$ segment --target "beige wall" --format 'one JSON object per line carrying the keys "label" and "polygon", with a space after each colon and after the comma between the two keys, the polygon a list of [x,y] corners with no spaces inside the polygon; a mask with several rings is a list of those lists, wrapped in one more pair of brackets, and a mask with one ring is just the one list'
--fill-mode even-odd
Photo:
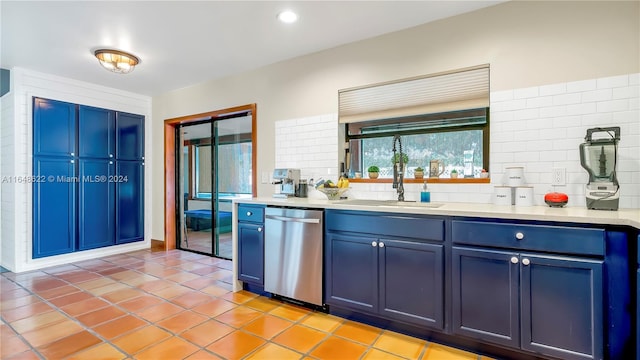
{"label": "beige wall", "polygon": [[[640,1],[613,2],[572,1],[568,2],[538,1],[534,2],[514,1],[406,30],[355,43],[275,64],[250,72],[181,89],[153,98],[153,138],[163,139],[163,119],[251,103],[258,103],[258,174],[272,170],[274,162],[274,121],[337,112],[337,90],[344,88],[487,63],[491,65],[491,91],[496,91],[640,72]],[[152,239],[164,239],[163,204],[163,143],[156,140],[153,151],[153,188]],[[273,191],[273,186],[260,184],[258,190],[260,196],[267,196]]]}

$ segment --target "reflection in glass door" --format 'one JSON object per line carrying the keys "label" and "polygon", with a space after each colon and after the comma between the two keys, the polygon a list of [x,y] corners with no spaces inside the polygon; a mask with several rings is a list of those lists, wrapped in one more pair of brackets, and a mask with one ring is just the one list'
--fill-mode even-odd
{"label": "reflection in glass door", "polygon": [[241,114],[177,127],[177,142],[182,145],[176,157],[179,177],[176,182],[177,194],[182,194],[176,201],[178,220],[178,248],[230,259],[232,255],[231,244],[231,209],[233,197],[252,197],[252,127],[250,115]]}

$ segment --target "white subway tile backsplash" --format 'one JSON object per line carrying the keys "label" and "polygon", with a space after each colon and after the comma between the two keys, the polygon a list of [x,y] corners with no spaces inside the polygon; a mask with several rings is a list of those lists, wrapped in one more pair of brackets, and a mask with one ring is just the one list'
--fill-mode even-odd
{"label": "white subway tile backsplash", "polygon": [[530,108],[532,109],[517,110],[513,111],[513,119],[517,121],[520,120],[535,119],[539,118],[539,109],[537,108]]}
{"label": "white subway tile backsplash", "polygon": [[603,101],[597,103],[597,112],[605,112],[607,113],[621,111],[625,111],[629,110],[629,99],[617,99],[619,100]]}
{"label": "white subway tile backsplash", "polygon": [[597,87],[600,88],[612,88],[617,87],[628,86],[629,84],[629,75],[619,75],[621,76],[616,76],[597,79]]}
{"label": "white subway tile backsplash", "polygon": [[[597,89],[599,90],[588,91],[581,93],[582,97],[582,102],[606,101],[613,99],[613,89]],[[581,94],[576,94],[579,95]]]}
{"label": "white subway tile backsplash", "polygon": [[504,90],[506,91],[501,91],[491,92],[490,95],[490,100],[491,104],[503,101],[512,100],[514,97],[514,91],[512,90]]}
{"label": "white subway tile backsplash", "polygon": [[531,88],[526,88],[514,90],[513,93],[513,98],[515,99],[530,98],[538,97],[539,95],[539,88],[537,87],[529,87]]}
{"label": "white subway tile backsplash", "polygon": [[558,105],[576,104],[581,103],[582,99],[581,93],[565,93],[567,94],[562,94],[553,96],[553,105],[557,106]]}
{"label": "white subway tile backsplash", "polygon": [[542,97],[528,98],[526,102],[526,107],[529,108],[538,108],[552,106],[554,97],[552,96],[544,96]]}
{"label": "white subway tile backsplash", "polygon": [[596,103],[591,102],[589,103],[576,104],[568,105],[566,107],[566,115],[581,115],[594,113],[597,110]]}
{"label": "white subway tile backsplash", "polygon": [[595,90],[597,87],[597,81],[592,79],[593,80],[586,80],[571,82],[567,83],[566,86],[567,92],[584,92],[592,90]]}
{"label": "white subway tile backsplash", "polygon": [[[588,128],[597,127],[620,126],[622,139],[619,144],[619,158],[618,169],[621,186],[620,208],[640,208],[640,117],[638,88],[640,84],[640,74],[627,75],[495,92],[491,92],[490,123],[491,130],[490,161],[491,184],[429,184],[432,201],[470,202],[489,203],[495,185],[501,184],[505,166],[524,166],[527,183],[534,187],[536,205],[544,205],[543,196],[546,192],[555,190],[567,193],[570,197],[568,206],[585,206],[584,188],[589,176],[581,166],[578,147],[583,141]],[[337,168],[339,150],[336,114],[330,114],[276,123],[276,139],[280,139],[289,127],[294,134],[296,130],[315,132],[313,137],[302,141],[299,135],[293,135],[287,144],[276,147],[276,166],[280,166],[281,153],[288,154],[290,163],[303,168],[303,174],[320,175],[327,179],[327,168]],[[359,198],[392,199],[396,195],[390,184],[351,184],[350,196]],[[551,186],[551,170],[554,166],[566,168],[567,186]],[[418,199],[420,184],[406,184],[406,195],[407,199]],[[316,155],[308,158],[291,153],[291,149]]]}
{"label": "white subway tile backsplash", "polygon": [[554,84],[550,85],[540,86],[539,90],[539,94],[540,96],[544,96],[562,94],[567,92],[567,86],[564,82],[559,84]]}
{"label": "white subway tile backsplash", "polygon": [[573,114],[567,114],[567,110],[566,106],[550,106],[546,107],[540,108],[540,117],[543,118],[558,117],[570,115],[575,115]]}

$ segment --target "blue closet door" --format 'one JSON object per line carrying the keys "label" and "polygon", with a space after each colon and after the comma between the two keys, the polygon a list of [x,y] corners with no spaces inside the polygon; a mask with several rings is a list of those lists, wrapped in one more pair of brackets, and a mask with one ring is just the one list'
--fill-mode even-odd
{"label": "blue closet door", "polygon": [[116,112],[116,155],[118,160],[144,160],[144,116],[120,112]]}
{"label": "blue closet door", "polygon": [[78,152],[80,157],[97,158],[107,159],[114,158],[115,154],[115,112],[110,110],[85,106],[80,105],[78,112]]}
{"label": "blue closet door", "polygon": [[33,173],[35,181],[33,185],[33,258],[37,258],[68,253],[75,251],[76,230],[75,221],[76,217],[75,192],[77,181],[75,174],[75,164],[73,159],[55,158],[45,158],[35,157],[34,162]]}
{"label": "blue closet door", "polygon": [[71,157],[76,156],[76,105],[64,102],[38,98],[33,98],[33,156],[58,156]]}
{"label": "blue closet door", "polygon": [[89,159],[80,159],[79,164],[79,181],[78,194],[79,230],[79,250],[84,250],[113,245],[115,244],[115,184],[113,178],[115,166],[113,160]]}
{"label": "blue closet door", "polygon": [[116,243],[119,244],[145,240],[144,239],[144,163],[137,161],[117,161],[116,166],[116,176],[114,179],[116,182]]}

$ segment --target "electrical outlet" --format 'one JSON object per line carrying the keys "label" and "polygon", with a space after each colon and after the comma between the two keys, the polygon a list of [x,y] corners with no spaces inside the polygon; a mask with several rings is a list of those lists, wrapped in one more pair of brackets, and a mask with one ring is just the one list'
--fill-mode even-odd
{"label": "electrical outlet", "polygon": [[552,185],[557,186],[562,186],[566,185],[566,169],[564,168],[553,168],[552,171]]}
{"label": "electrical outlet", "polygon": [[261,177],[261,182],[262,184],[266,184],[270,182],[269,181],[270,173],[268,172],[262,172]]}

